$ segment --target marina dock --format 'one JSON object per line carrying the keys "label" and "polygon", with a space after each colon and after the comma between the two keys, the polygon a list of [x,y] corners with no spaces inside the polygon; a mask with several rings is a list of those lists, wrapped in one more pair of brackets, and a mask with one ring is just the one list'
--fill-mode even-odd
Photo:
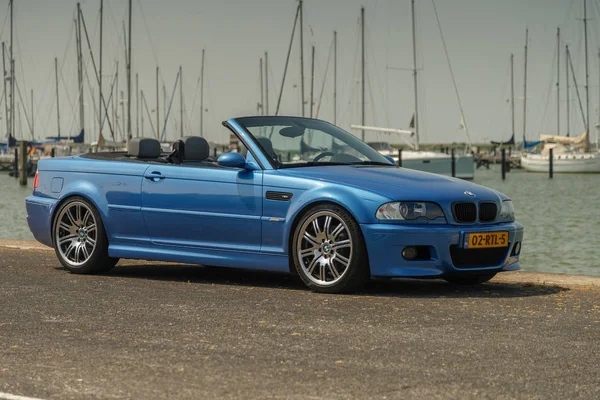
{"label": "marina dock", "polygon": [[598,398],[600,394],[598,333],[600,329],[600,278],[520,272],[501,274],[486,285],[471,288],[457,287],[438,280],[422,281],[402,280],[374,281],[356,295],[321,295],[308,291],[292,276],[149,262],[124,262],[108,274],[100,276],[73,275],[63,270],[51,249],[29,241],[0,241],[0,303],[3,309],[0,330],[3,342],[0,392],[39,398],[167,398],[174,392],[181,398],[386,398]]}

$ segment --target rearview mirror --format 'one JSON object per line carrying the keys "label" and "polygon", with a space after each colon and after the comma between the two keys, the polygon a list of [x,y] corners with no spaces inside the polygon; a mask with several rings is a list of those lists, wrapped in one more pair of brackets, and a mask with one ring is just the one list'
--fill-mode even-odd
{"label": "rearview mirror", "polygon": [[217,160],[218,165],[222,167],[231,168],[237,168],[246,169],[246,160],[241,154],[233,152],[229,152],[231,153],[226,153],[220,156]]}

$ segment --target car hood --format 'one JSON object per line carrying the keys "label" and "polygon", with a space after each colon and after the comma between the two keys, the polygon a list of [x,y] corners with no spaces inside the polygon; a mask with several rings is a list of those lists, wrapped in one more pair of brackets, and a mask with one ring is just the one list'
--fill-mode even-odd
{"label": "car hood", "polygon": [[[357,187],[387,197],[392,200],[450,201],[470,200],[479,201],[483,200],[494,201],[505,200],[505,196],[491,189],[469,182],[455,178],[403,168],[368,166],[316,166],[314,167],[307,167],[280,169],[279,172],[290,177],[305,178]],[[473,196],[464,192],[470,192]]]}

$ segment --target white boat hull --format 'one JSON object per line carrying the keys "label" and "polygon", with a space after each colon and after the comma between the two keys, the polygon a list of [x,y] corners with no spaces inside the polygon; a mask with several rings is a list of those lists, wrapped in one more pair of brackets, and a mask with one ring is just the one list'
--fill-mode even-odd
{"label": "white boat hull", "polygon": [[[406,151],[402,153],[402,167],[427,172],[439,174],[448,176],[452,176],[452,161],[451,156],[443,153],[412,151]],[[463,155],[455,157],[455,177],[463,179],[470,180],[474,179],[475,169],[474,161],[472,155]],[[397,161],[397,157],[393,158]]]}
{"label": "white boat hull", "polygon": [[[585,153],[583,154],[562,154],[553,157],[553,173],[600,173],[600,153]],[[549,157],[535,154],[526,154],[521,159],[521,165],[524,170],[531,172],[536,172],[549,173]]]}

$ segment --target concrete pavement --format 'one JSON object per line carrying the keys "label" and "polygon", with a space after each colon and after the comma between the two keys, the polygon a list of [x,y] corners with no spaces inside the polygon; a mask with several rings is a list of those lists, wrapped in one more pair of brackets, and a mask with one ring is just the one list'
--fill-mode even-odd
{"label": "concrete pavement", "polygon": [[142,262],[123,262],[104,276],[72,275],[61,267],[52,250],[31,243],[1,241],[0,246],[0,392],[47,399],[130,398],[280,398],[303,399],[390,398],[600,399],[600,278],[528,273],[506,273],[479,287],[463,288],[435,280],[394,280],[373,282],[356,295],[321,295],[306,290],[298,281],[287,275]]}

